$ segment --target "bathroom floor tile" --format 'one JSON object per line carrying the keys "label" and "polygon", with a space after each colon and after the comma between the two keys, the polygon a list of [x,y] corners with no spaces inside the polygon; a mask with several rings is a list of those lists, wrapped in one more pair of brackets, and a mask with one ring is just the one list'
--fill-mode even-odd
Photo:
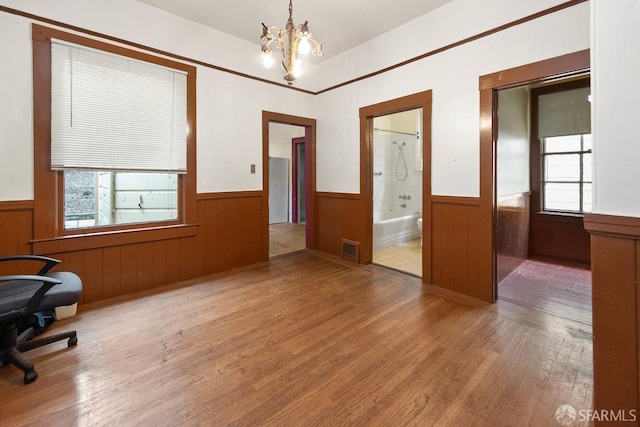
{"label": "bathroom floor tile", "polygon": [[418,276],[422,277],[422,251],[420,239],[415,239],[410,241],[404,242],[398,245],[373,252],[373,263],[409,273]]}

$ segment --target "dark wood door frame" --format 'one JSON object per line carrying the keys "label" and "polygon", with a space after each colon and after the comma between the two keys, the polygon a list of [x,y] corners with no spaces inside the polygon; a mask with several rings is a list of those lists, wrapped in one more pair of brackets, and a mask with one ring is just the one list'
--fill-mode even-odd
{"label": "dark wood door frame", "polygon": [[422,278],[424,283],[431,283],[431,159],[431,111],[432,91],[429,90],[411,95],[360,108],[359,112],[360,122],[360,182],[361,204],[360,211],[362,220],[359,234],[365,238],[361,245],[361,263],[368,264],[372,262],[373,218],[373,118],[381,116],[419,108],[423,109],[422,127],[423,151],[422,213],[423,217]]}
{"label": "dark wood door frame", "polygon": [[307,186],[306,241],[306,247],[311,249],[315,248],[315,236],[313,230],[314,221],[313,210],[315,205],[316,183],[315,163],[316,147],[316,120],[314,119],[295,116],[273,112],[263,111],[262,116],[263,181],[262,198],[262,261],[267,261],[269,258],[269,208],[268,204],[269,194],[269,122],[301,126],[305,128],[306,147],[308,163],[307,178]]}
{"label": "dark wood door frame", "polygon": [[481,299],[488,302],[495,302],[497,297],[497,273],[496,261],[497,257],[495,237],[496,233],[496,156],[497,122],[497,90],[512,88],[588,72],[590,68],[590,50],[581,51],[486,75],[479,78],[480,101],[480,225],[479,238],[482,258],[479,263],[480,270],[478,280],[480,284],[491,282],[492,286],[482,286],[487,290]]}
{"label": "dark wood door frame", "polygon": [[[300,170],[298,166],[299,162],[299,146],[303,144],[305,151],[304,157],[305,183],[304,187],[305,193],[305,217],[306,219],[306,212],[309,207],[308,198],[306,196],[310,191],[310,182],[307,178],[306,171],[310,169],[311,165],[309,153],[307,153],[308,145],[308,139],[305,135],[305,137],[292,138],[292,222],[297,223],[299,222],[298,194],[299,194],[298,175]],[[307,234],[307,244],[308,242],[308,236]]]}

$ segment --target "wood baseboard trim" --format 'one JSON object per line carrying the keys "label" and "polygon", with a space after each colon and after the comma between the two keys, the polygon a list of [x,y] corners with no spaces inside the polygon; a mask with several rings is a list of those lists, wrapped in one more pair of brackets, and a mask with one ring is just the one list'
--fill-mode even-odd
{"label": "wood baseboard trim", "polygon": [[423,289],[431,293],[450,300],[466,305],[476,307],[487,307],[493,305],[489,303],[466,295],[443,288],[439,286],[427,284],[423,284]]}

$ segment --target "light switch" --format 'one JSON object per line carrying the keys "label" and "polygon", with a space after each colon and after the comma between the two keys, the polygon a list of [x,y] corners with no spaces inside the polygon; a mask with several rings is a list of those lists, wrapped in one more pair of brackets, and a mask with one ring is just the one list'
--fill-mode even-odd
{"label": "light switch", "polygon": [[250,167],[250,172],[251,174],[255,174],[256,173],[256,169],[255,164],[251,164]]}

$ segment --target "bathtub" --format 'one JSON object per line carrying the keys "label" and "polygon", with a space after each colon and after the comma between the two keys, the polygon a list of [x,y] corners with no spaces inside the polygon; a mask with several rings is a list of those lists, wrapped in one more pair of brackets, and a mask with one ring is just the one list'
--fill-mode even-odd
{"label": "bathtub", "polygon": [[416,212],[412,213],[392,211],[387,211],[382,213],[374,213],[373,232],[373,251],[378,250],[397,245],[404,242],[420,238],[421,234],[417,224],[417,219],[422,216]]}

